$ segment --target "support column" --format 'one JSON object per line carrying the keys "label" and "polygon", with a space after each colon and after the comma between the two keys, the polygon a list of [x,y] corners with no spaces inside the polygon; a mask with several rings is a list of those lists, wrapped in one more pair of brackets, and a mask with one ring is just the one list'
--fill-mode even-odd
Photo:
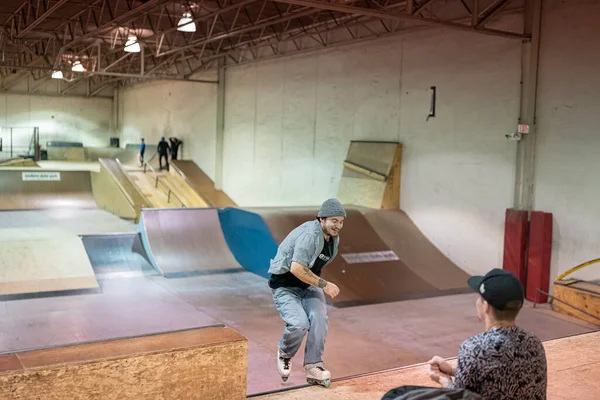
{"label": "support column", "polygon": [[218,190],[222,190],[223,180],[223,170],[224,136],[225,112],[225,100],[226,78],[225,61],[224,57],[219,59],[218,76],[217,101],[216,153],[215,160],[215,188]]}
{"label": "support column", "polygon": [[517,145],[517,154],[514,199],[514,208],[520,210],[531,211],[533,207],[534,185],[535,147],[537,126],[536,121],[536,107],[538,76],[541,23],[542,0],[533,0],[525,2],[525,33],[531,34],[531,40],[522,44],[522,75],[520,119],[519,123],[529,125],[529,133],[525,133]]}

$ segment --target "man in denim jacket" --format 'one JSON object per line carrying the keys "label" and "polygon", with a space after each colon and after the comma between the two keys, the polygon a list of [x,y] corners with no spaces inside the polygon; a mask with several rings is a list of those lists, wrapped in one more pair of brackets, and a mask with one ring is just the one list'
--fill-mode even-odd
{"label": "man in denim jacket", "polygon": [[332,298],[338,295],[339,289],[336,285],[321,278],[321,270],[332,261],[337,254],[339,246],[339,233],[343,226],[346,213],[341,203],[336,199],[328,199],[322,205],[315,220],[306,222],[293,230],[280,245],[275,258],[271,260],[269,271],[271,275],[269,282],[276,308],[286,325],[278,346],[278,371],[285,382],[291,373],[291,360],[295,355],[302,343],[304,336],[308,332],[304,358],[304,365],[308,382],[329,383],[330,373],[324,369],[322,357],[328,329],[327,309],[324,292]]}

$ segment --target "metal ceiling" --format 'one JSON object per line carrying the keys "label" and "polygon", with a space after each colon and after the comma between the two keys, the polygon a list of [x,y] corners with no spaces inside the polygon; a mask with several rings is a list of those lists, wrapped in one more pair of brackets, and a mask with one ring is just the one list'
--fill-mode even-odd
{"label": "metal ceiling", "polygon": [[[219,65],[237,65],[338,46],[429,26],[438,26],[481,34],[502,36],[520,40],[529,39],[522,28],[525,0],[134,0],[1,0],[0,5],[0,90],[8,90],[24,77],[34,80],[28,91],[33,92],[51,79],[52,71],[62,71],[66,86],[62,94],[84,82],[88,84],[88,95],[93,96],[108,87],[129,84],[149,79],[200,80],[196,76],[203,71],[215,68]],[[498,14],[512,13],[521,21],[513,31],[497,26]],[[183,32],[176,29],[184,13],[189,13],[196,27],[195,32]],[[127,40],[133,34],[140,45],[140,52],[124,52]],[[77,62],[83,65],[85,72],[72,72],[72,65]]]}

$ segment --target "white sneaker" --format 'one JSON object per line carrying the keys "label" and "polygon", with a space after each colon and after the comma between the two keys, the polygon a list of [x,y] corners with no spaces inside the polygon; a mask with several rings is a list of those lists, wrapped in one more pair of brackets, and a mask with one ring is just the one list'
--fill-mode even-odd
{"label": "white sneaker", "polygon": [[323,368],[324,367],[314,367],[306,370],[307,376],[307,382],[310,384],[317,384],[322,385],[328,388],[330,385],[330,380],[331,376],[330,372]]}
{"label": "white sneaker", "polygon": [[281,376],[283,381],[286,382],[291,373],[292,364],[291,359],[287,358],[283,358],[281,354],[281,352],[278,348],[278,371]]}

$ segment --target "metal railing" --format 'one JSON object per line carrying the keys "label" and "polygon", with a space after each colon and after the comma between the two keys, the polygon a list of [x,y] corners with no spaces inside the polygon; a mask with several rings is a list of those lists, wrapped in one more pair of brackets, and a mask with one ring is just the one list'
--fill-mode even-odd
{"label": "metal railing", "polygon": [[155,177],[155,182],[154,186],[158,189],[159,182],[166,190],[167,198],[167,202],[170,203],[171,201],[171,196],[172,196],[181,204],[180,208],[186,208],[185,204],[183,202],[168,186],[168,185],[160,180],[160,177],[154,169],[148,162],[144,162],[144,166],[143,170],[145,174],[146,173],[148,168],[154,173]]}
{"label": "metal railing", "polygon": [[568,303],[540,289],[536,289],[536,294],[535,301],[533,305],[534,309],[537,305],[538,304],[543,304],[539,302],[539,294],[543,294],[547,296],[553,300],[551,301],[557,301],[580,312],[597,320],[598,320],[600,324],[600,318]]}

